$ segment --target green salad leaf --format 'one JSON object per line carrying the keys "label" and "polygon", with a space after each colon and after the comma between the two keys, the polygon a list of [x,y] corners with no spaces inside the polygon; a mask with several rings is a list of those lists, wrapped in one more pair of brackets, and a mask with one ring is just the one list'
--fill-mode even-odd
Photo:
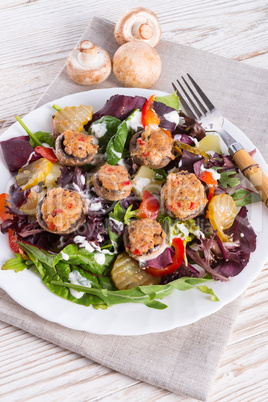
{"label": "green salad leaf", "polygon": [[[97,137],[99,142],[99,148],[100,152],[104,153],[106,150],[107,145],[111,138],[112,137],[116,134],[118,127],[121,123],[121,120],[115,117],[111,116],[104,116],[99,119],[93,122],[90,127],[88,131],[90,135],[93,135]],[[103,132],[99,134],[99,130],[103,130]]]}
{"label": "green salad leaf", "polygon": [[257,193],[251,190],[245,188],[241,188],[239,189],[238,189],[232,194],[231,195],[234,200],[237,207],[241,207],[246,205],[254,203],[261,202],[262,200],[261,196]]}
{"label": "green salad leaf", "polygon": [[1,269],[4,270],[14,270],[15,272],[19,272],[24,270],[25,268],[29,268],[29,266],[27,266],[26,262],[23,258],[21,254],[17,253],[15,253],[15,257],[10,259],[3,265]]}
{"label": "green salad leaf", "polygon": [[106,149],[107,155],[107,162],[112,165],[116,165],[121,158],[126,158],[130,154],[128,149],[130,140],[133,134],[133,130],[132,127],[131,122],[135,120],[136,113],[139,111],[136,109],[117,127],[116,133],[111,137],[109,141]]}
{"label": "green salad leaf", "polygon": [[107,153],[107,162],[111,165],[116,165],[121,158],[128,135],[128,131],[126,121],[124,121],[118,126],[116,134],[109,140],[106,151]]}
{"label": "green salad leaf", "polygon": [[163,103],[166,105],[171,107],[178,111],[179,111],[179,108],[180,104],[178,95],[177,95],[175,91],[173,94],[165,96],[157,96],[155,97],[155,101]]}
{"label": "green salad leaf", "polygon": [[[163,299],[170,294],[176,289],[182,291],[193,289],[198,285],[211,280],[210,278],[196,278],[182,277],[166,285],[160,285],[140,286],[127,290],[120,290],[110,291],[106,289],[98,289],[67,283],[60,283],[56,281],[52,281],[52,284],[58,286],[62,286],[97,296],[109,307],[117,304],[128,303],[142,303],[151,308],[159,309],[163,309],[167,308],[167,305],[154,299]],[[210,290],[209,294],[214,294],[212,290]]]}
{"label": "green salad leaf", "polygon": [[[104,309],[117,304],[128,303],[142,303],[151,308],[160,309],[164,309],[168,306],[155,299],[163,299],[174,291],[174,289],[182,291],[198,288],[203,292],[212,295],[213,302],[217,300],[212,290],[205,286],[199,287],[208,281],[214,280],[209,276],[202,278],[193,278],[185,277],[177,279],[165,285],[140,286],[127,290],[117,290],[113,284],[110,274],[111,267],[116,256],[112,254],[104,254],[105,258],[103,264],[99,264],[95,258],[99,251],[90,252],[73,244],[66,246],[62,251],[57,254],[42,250],[35,246],[20,242],[19,245],[26,253],[32,263],[23,260],[22,256],[18,254],[4,265],[2,269],[13,269],[16,273],[28,267],[32,264],[40,275],[43,281],[49,288],[52,292],[64,298],[79,304],[87,306],[91,305],[95,308],[100,308]],[[122,219],[123,212],[118,206],[113,215]]]}
{"label": "green salad leaf", "polygon": [[238,175],[235,171],[225,171],[220,174],[220,178],[219,181],[222,187],[226,189],[228,186],[232,188],[233,188],[239,185],[240,183],[240,179]]}

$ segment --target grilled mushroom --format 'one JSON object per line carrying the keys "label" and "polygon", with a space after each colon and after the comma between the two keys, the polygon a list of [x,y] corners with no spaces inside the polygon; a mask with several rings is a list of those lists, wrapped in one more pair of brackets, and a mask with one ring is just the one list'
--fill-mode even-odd
{"label": "grilled mushroom", "polygon": [[85,221],[85,216],[88,210],[88,207],[86,202],[82,195],[75,191],[58,187],[51,190],[38,202],[36,213],[36,217],[39,224],[43,229],[49,232],[63,235],[71,233],[78,229]]}
{"label": "grilled mushroom", "polygon": [[79,84],[86,85],[94,85],[102,82],[107,79],[111,72],[111,60],[109,54],[105,50],[100,47],[95,46],[93,43],[87,40],[85,40],[80,43],[79,47],[74,49],[68,56],[66,65],[68,74],[73,80]]}
{"label": "grilled mushroom", "polygon": [[161,29],[159,21],[155,13],[148,9],[141,7],[137,7],[139,8],[134,8],[121,15],[116,24],[114,32],[115,38],[119,45],[123,45],[123,44],[132,40],[138,40],[143,41],[150,45],[150,46],[155,47],[159,43],[161,35]]}
{"label": "grilled mushroom", "polygon": [[112,201],[116,201],[121,200],[128,196],[131,192],[132,187],[132,183],[129,175],[125,167],[118,165],[114,166],[107,164],[101,167],[98,172],[96,172],[93,178],[94,189],[98,196],[107,200]]}
{"label": "grilled mushroom", "polygon": [[68,130],[58,136],[55,145],[56,150],[55,150],[57,158],[63,165],[70,166],[81,166],[90,163],[93,159],[96,154],[98,149],[97,145],[93,144],[94,137],[86,134],[76,132],[72,130]]}
{"label": "grilled mushroom", "polygon": [[141,220],[132,221],[129,226],[126,227],[123,235],[123,239],[126,251],[133,258],[139,261],[143,261],[150,260],[155,258],[163,252],[166,246],[165,239],[166,235],[160,224],[154,220],[149,218],[139,219]]}
{"label": "grilled mushroom", "polygon": [[160,128],[154,129],[148,126],[146,129],[135,134],[132,138],[130,144],[130,151],[131,155],[136,163],[140,165],[144,165],[154,169],[159,169],[167,166],[169,162],[175,158],[174,151],[174,141],[170,134],[167,130]]}

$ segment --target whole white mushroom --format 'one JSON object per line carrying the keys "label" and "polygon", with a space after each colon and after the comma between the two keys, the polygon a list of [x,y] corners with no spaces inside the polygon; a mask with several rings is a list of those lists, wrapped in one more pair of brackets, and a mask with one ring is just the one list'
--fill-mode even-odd
{"label": "whole white mushroom", "polygon": [[111,59],[109,55],[105,50],[100,47],[96,46],[91,42],[87,40],[81,41],[79,47],[70,52],[69,56],[68,56],[66,65],[69,76],[76,82],[83,85],[94,85],[102,82],[107,79],[111,72]]}
{"label": "whole white mushroom", "polygon": [[159,43],[161,35],[161,27],[158,19],[155,13],[147,8],[141,7],[137,7],[129,10],[120,16],[116,23],[114,32],[115,38],[119,45],[121,45],[132,40],[139,40],[144,42],[154,47]]}
{"label": "whole white mushroom", "polygon": [[158,79],[161,73],[162,63],[159,55],[156,50],[146,43],[136,40],[132,40],[119,47],[115,53],[113,59],[113,72],[120,83],[127,87],[150,88]]}

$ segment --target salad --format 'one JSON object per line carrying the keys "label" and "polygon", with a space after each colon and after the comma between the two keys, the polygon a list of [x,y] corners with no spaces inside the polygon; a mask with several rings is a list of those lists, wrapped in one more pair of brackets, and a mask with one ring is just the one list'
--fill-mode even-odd
{"label": "salad", "polygon": [[151,96],[147,99],[141,96],[113,95],[98,112],[85,105],[69,107],[54,105],[52,112],[51,132],[33,132],[17,117],[27,134],[1,142],[4,159],[14,179],[8,194],[0,194],[1,233],[8,234],[10,246],[15,255],[3,265],[2,270],[22,271],[28,269],[37,273],[52,292],[75,303],[104,309],[118,303],[142,303],[149,307],[163,309],[166,305],[159,301],[175,291],[196,288],[217,301],[217,297],[205,282],[226,281],[242,272],[256,246],[256,235],[247,218],[247,204],[260,201],[259,195],[242,184],[238,168],[230,156],[222,152],[218,134],[205,131],[199,123],[185,115],[179,108],[179,99],[175,93],[164,97]]}

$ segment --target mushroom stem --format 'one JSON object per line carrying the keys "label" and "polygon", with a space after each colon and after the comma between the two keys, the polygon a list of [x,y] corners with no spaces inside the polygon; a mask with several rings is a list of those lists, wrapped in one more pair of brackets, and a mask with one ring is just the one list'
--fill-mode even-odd
{"label": "mushroom stem", "polygon": [[[147,39],[151,39],[154,33],[153,28],[150,24],[144,24],[140,25],[137,33],[135,34],[138,36],[142,39],[149,40]],[[132,31],[133,33],[133,30]]]}
{"label": "mushroom stem", "polygon": [[86,66],[89,64],[93,65],[98,62],[99,58],[99,54],[98,54],[96,46],[91,42],[87,40],[85,40],[80,43],[79,48],[79,53],[77,57],[79,62],[81,65]]}

